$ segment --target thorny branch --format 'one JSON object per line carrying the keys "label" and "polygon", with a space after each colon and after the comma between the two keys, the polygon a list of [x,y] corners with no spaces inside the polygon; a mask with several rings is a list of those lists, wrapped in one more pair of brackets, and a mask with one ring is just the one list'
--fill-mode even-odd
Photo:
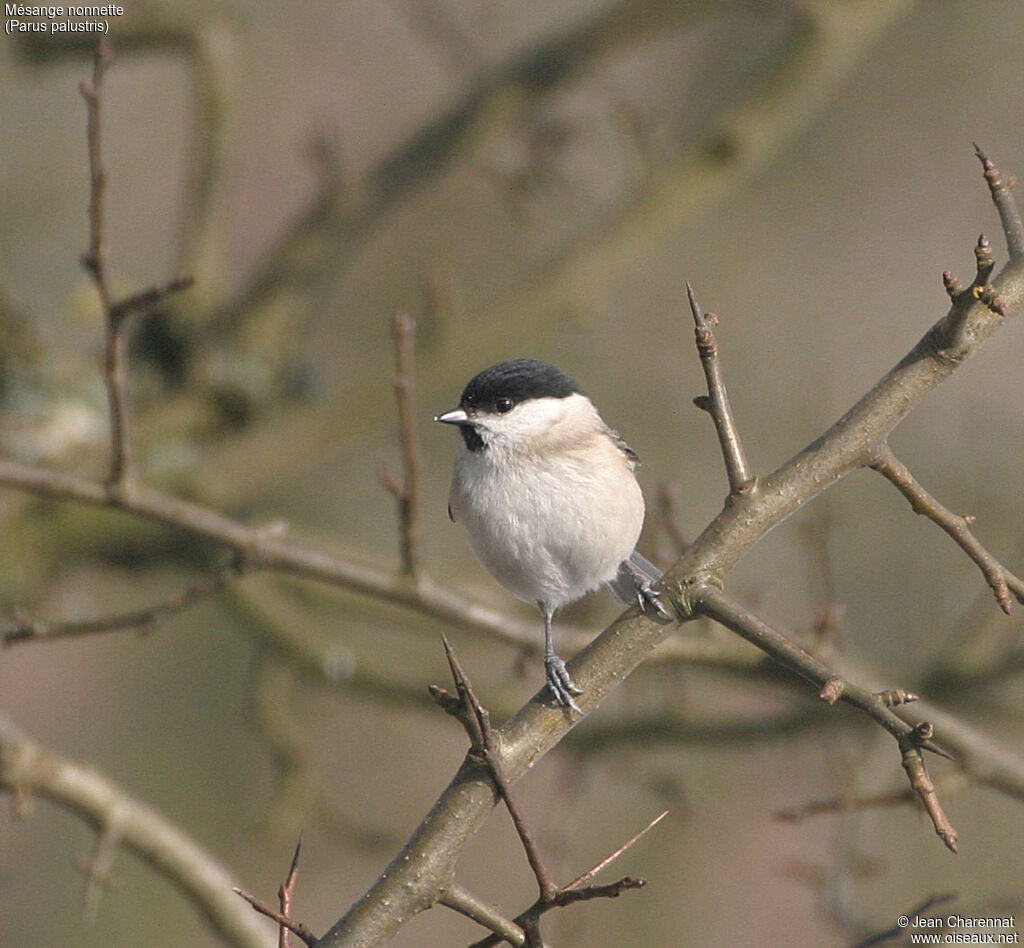
{"label": "thorny branch", "polygon": [[[727,619],[715,595],[730,570],[766,532],[851,471],[869,465],[876,449],[921,399],[954,372],[973,351],[1005,322],[1005,318],[979,299],[969,306],[964,318],[969,328],[954,354],[945,348],[950,320],[962,318],[952,311],[934,325],[908,354],[826,432],[773,473],[759,480],[757,492],[731,495],[726,505],[659,581],[662,589],[676,593],[680,621],[685,621],[711,608]],[[393,930],[434,902],[447,883],[460,850],[483,823],[494,802],[492,784],[465,762],[421,825],[367,893],[323,936],[318,948],[334,948],[355,943],[350,938],[357,931],[365,938]],[[570,671],[595,706],[667,636],[670,630],[627,610],[570,663]],[[938,748],[930,742],[930,728],[909,725],[895,716],[885,700],[844,680],[824,665],[808,665],[825,701],[834,694],[864,711],[896,737],[912,768],[908,775],[949,848],[957,843],[921,776],[920,747]],[[569,726],[537,699],[499,729],[506,777],[512,781],[563,737]],[[1008,313],[1024,302],[1024,273],[1014,260],[991,284]],[[742,628],[758,631],[761,623],[743,618]],[[1020,763],[1010,765],[1014,781],[1021,776]],[[424,852],[434,871],[425,876]],[[984,755],[1004,756],[991,747]],[[944,740],[949,731],[940,725]],[[759,632],[754,639],[769,640]]]}
{"label": "thorny branch", "polygon": [[[1013,195],[992,163],[979,153],[1010,251],[1011,265],[991,283],[990,247],[981,239],[976,250],[978,276],[969,295],[949,278],[953,308],[874,389],[819,439],[762,482],[756,496],[737,497],[689,547],[664,582],[679,587],[681,620],[703,612],[745,631],[763,648],[820,685],[823,701],[843,700],[857,706],[898,738],[910,781],[949,847],[956,849],[955,833],[939,807],[920,749],[938,750],[926,721],[913,727],[891,713],[890,703],[840,677],[789,642],[768,635],[758,619],[744,614],[715,591],[727,572],[765,532],[802,504],[854,468],[871,465],[874,450],[924,394],[954,371],[1024,298],[1024,281],[1016,265],[1024,254],[1024,228]],[[134,485],[124,374],[123,316],[136,307],[112,301],[104,262],[102,201],[105,179],[100,158],[100,89],[110,51],[101,47],[96,59],[93,83],[82,90],[88,106],[91,178],[90,247],[84,262],[95,280],[107,320],[106,380],[111,414],[112,458],[110,475],[104,483],[0,461],[0,481],[52,499],[69,499],[125,511],[224,542],[249,566],[310,575],[378,596],[462,619],[476,613],[463,602],[425,597],[423,582],[411,593],[408,584],[386,584],[360,565],[335,560],[226,518],[214,511]],[[494,802],[492,792],[468,760],[434,810],[376,886],[319,943],[341,945],[357,923],[372,929],[383,905],[392,927],[436,900],[444,889],[445,873]],[[595,705],[669,633],[639,616],[626,613],[576,659],[577,674]],[[538,703],[532,703],[499,730],[504,769],[510,782],[563,736],[569,725]],[[429,852],[438,871],[426,874],[422,865],[408,866],[410,852]],[[974,750],[981,764],[1000,753],[978,744]],[[735,488],[740,469],[730,470],[730,486]],[[146,305],[155,305],[163,295],[157,289]],[[460,794],[460,807],[451,807],[451,795]],[[4,754],[4,779],[7,786],[9,762]],[[183,287],[179,280],[167,292]]]}
{"label": "thorny branch", "polygon": [[496,945],[503,941],[532,948],[544,948],[540,932],[540,917],[551,909],[595,898],[613,898],[630,889],[643,887],[646,882],[627,877],[606,885],[590,885],[592,879],[626,852],[668,814],[666,810],[603,859],[565,886],[558,886],[553,880],[542,859],[503,771],[500,746],[490,725],[489,713],[480,702],[448,641],[444,639],[444,648],[458,696],[453,698],[440,688],[432,685],[431,693],[439,705],[463,724],[471,741],[469,757],[478,759],[486,768],[511,817],[538,885],[538,898],[527,910],[511,921],[482,903],[459,885],[450,882],[439,894],[439,902],[491,929],[494,934],[474,944],[474,948]]}
{"label": "thorny branch", "polygon": [[276,922],[279,927],[278,948],[291,948],[289,933],[294,933],[308,946],[314,945],[318,939],[304,924],[294,922],[292,913],[302,842],[301,836],[297,843],[286,879],[279,888],[278,893],[280,909],[276,910],[254,896],[237,887],[232,890],[243,899],[258,913]]}

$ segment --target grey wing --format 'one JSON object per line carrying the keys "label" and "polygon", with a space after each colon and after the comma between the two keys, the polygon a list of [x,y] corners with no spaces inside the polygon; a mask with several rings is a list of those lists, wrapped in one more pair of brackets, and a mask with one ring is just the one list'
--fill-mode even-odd
{"label": "grey wing", "polygon": [[635,467],[639,462],[639,457],[618,432],[610,428],[606,428],[609,437],[615,445],[625,456],[631,467]]}

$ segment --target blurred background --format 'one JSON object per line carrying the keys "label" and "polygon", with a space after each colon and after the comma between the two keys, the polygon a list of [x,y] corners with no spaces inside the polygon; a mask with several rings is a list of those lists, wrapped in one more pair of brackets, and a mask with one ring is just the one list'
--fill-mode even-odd
{"label": "blurred background", "polygon": [[[386,0],[131,2],[110,27],[117,58],[104,83],[109,269],[120,293],[190,272],[197,284],[134,327],[131,383],[140,465],[148,482],[355,561],[398,568],[396,508],[378,473],[401,470],[389,323],[396,308],[415,316],[425,575],[515,615],[535,617],[486,577],[444,511],[456,433],[430,424],[480,368],[518,354],[554,362],[578,379],[640,456],[649,517],[641,550],[667,565],[679,549],[670,526],[693,538],[717,512],[728,489],[711,423],[690,404],[704,382],[693,348],[685,281],[721,320],[717,338],[751,464],[768,473],[823,431],[947,310],[941,271],[972,279],[977,233],[989,233],[1001,267],[1006,253],[971,142],[978,142],[1007,175],[1024,171],[1024,6],[1017,0],[691,0]],[[449,780],[466,751],[464,732],[429,703],[425,684],[448,679],[439,636],[445,631],[497,721],[533,695],[542,680],[537,657],[326,585],[256,573],[153,628],[0,650],[0,707],[46,747],[96,767],[179,825],[230,866],[243,887],[272,902],[301,828],[306,839],[295,915],[321,933],[370,885]],[[693,626],[680,633],[722,643],[720,667],[651,660],[516,789],[558,881],[579,875],[666,808],[670,816],[599,880],[643,875],[647,889],[548,916],[544,934],[554,945],[849,945],[940,892],[961,915],[1022,915],[1021,803],[960,779],[956,765],[930,760],[963,852],[948,854],[914,805],[859,808],[850,801],[905,789],[897,747],[875,725],[763,666],[719,631]],[[766,618],[811,640],[821,633],[887,685],[916,689],[1021,754],[1020,618],[1002,618],[976,568],[878,476],[856,473],[757,545],[730,579],[730,590]],[[79,259],[88,242],[85,109],[76,87],[90,76],[91,37],[0,38],[0,436],[5,457],[101,477],[108,459],[100,309]],[[128,517],[2,490],[0,612],[56,621],[100,616],[160,601],[227,562],[224,550]],[[153,869],[122,852],[112,888],[84,912],[81,861],[95,843],[81,819],[41,800],[28,819],[0,821],[0,942],[10,946],[219,945],[192,906]],[[979,538],[1012,568],[1024,553],[1022,329],[1014,320],[897,431],[892,446],[927,488],[955,511],[974,514]],[[461,883],[513,915],[532,902],[536,889],[504,813],[496,812],[458,866]],[[482,935],[472,924],[440,907],[417,918],[392,943],[402,946],[463,945]],[[598,631],[617,611],[606,593],[583,601],[561,620]],[[832,811],[793,821],[777,815],[824,799]]]}

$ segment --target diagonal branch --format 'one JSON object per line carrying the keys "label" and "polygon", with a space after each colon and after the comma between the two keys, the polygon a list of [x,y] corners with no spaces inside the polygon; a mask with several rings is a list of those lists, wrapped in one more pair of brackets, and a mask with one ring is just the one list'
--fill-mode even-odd
{"label": "diagonal branch", "polygon": [[0,787],[18,796],[38,794],[83,817],[100,830],[116,825],[118,843],[161,869],[166,878],[183,891],[230,944],[244,948],[267,948],[270,941],[267,931],[248,908],[230,895],[234,881],[228,870],[210,853],[159,812],[130,796],[101,772],[51,752],[27,736],[6,716],[0,713]]}
{"label": "diagonal branch", "polygon": [[765,652],[778,662],[821,688],[819,697],[831,705],[841,700],[861,710],[896,738],[901,751],[903,763],[912,787],[920,796],[938,834],[948,848],[954,853],[958,852],[957,835],[944,813],[924,763],[922,748],[947,757],[947,753],[931,741],[933,728],[927,721],[912,726],[892,711],[891,692],[874,693],[841,677],[778,631],[772,628],[716,588],[706,587],[693,594],[692,601],[695,609],[719,622]]}
{"label": "diagonal branch", "polygon": [[1012,610],[1011,592],[1024,605],[1024,581],[1005,568],[976,538],[970,528],[973,518],[952,513],[922,487],[903,463],[898,460],[887,444],[882,444],[869,466],[890,481],[909,502],[914,512],[931,520],[947,533],[979,567],[1003,612],[1009,615]]}

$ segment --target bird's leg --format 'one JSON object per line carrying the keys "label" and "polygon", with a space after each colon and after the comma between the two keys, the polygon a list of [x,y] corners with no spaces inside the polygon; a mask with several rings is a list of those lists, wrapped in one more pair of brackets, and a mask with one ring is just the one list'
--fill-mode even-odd
{"label": "bird's leg", "polygon": [[564,662],[556,653],[553,646],[552,623],[553,611],[541,604],[540,608],[544,615],[545,629],[545,646],[544,663],[547,681],[549,687],[558,703],[579,713],[583,713],[574,700],[572,696],[583,694],[582,690],[577,687],[569,674]]}

